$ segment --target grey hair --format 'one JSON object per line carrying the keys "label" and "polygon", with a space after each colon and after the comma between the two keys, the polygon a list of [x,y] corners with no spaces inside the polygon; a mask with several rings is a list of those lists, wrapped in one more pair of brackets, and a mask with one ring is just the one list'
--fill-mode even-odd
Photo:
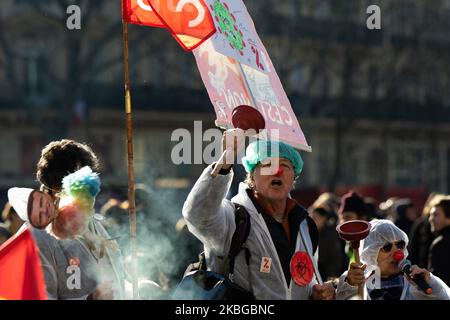
{"label": "grey hair", "polygon": [[246,183],[250,189],[254,189],[255,186],[253,177],[253,173],[255,171],[253,171],[249,173],[247,173],[245,178],[244,183]]}

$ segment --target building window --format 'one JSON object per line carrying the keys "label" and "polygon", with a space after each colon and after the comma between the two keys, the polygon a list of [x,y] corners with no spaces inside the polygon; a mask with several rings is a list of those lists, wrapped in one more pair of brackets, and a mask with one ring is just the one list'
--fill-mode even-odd
{"label": "building window", "polygon": [[342,150],[340,162],[343,169],[341,172],[342,174],[342,182],[346,185],[355,185],[361,183],[361,166],[363,159],[361,156],[360,147],[355,143],[346,143],[342,145]]}
{"label": "building window", "polygon": [[320,19],[328,19],[330,16],[331,9],[328,1],[323,0],[316,3],[315,12],[315,16]]}
{"label": "building window", "polygon": [[305,67],[301,66],[298,66],[290,72],[289,76],[289,80],[288,82],[290,91],[297,93],[305,93],[306,89],[305,71],[306,71]]}
{"label": "building window", "polygon": [[21,175],[27,177],[32,177],[36,171],[36,164],[40,156],[40,153],[43,146],[43,140],[41,136],[37,134],[27,135],[21,137],[20,144],[20,172]]}
{"label": "building window", "polygon": [[43,56],[39,51],[34,48],[24,48],[18,52],[18,57],[19,61],[18,65],[20,69],[21,79],[21,86],[25,96],[30,97],[34,97],[42,95],[44,92],[44,82],[45,77],[46,61]]}
{"label": "building window", "polygon": [[381,148],[377,147],[373,147],[368,150],[365,155],[366,160],[365,165],[364,183],[370,185],[380,185],[384,184],[383,178],[384,176],[383,171],[385,150]]}
{"label": "building window", "polygon": [[422,186],[425,184],[428,179],[424,176],[431,174],[428,170],[429,166],[427,162],[427,158],[429,159],[430,150],[423,146],[405,143],[404,142],[393,145],[390,155],[389,175],[391,184],[393,186],[405,187]]}

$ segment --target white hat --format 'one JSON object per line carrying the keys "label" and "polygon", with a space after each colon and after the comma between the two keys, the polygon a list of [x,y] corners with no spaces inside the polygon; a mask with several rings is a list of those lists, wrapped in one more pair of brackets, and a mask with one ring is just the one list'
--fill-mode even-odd
{"label": "white hat", "polygon": [[370,221],[371,227],[369,234],[363,241],[362,245],[360,248],[360,257],[361,261],[369,266],[377,266],[377,259],[379,251],[388,241],[390,243],[395,242],[402,240],[405,242],[405,247],[403,251],[405,259],[408,255],[408,252],[406,248],[408,244],[408,237],[405,232],[398,228],[395,224],[388,220],[384,219],[375,219]]}
{"label": "white hat", "polygon": [[18,215],[22,220],[27,222],[29,221],[28,216],[28,205],[29,197],[31,193],[34,189],[28,188],[21,188],[15,187],[8,190],[8,198],[9,202],[14,209]]}

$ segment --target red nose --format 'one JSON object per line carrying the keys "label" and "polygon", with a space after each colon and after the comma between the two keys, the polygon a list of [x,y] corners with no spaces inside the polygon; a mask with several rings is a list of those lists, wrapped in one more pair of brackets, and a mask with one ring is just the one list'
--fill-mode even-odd
{"label": "red nose", "polygon": [[278,167],[277,172],[276,170],[275,176],[280,177],[283,173],[284,171],[282,167]]}
{"label": "red nose", "polygon": [[402,250],[398,250],[393,253],[393,257],[394,261],[399,262],[403,260],[404,258],[404,254]]}

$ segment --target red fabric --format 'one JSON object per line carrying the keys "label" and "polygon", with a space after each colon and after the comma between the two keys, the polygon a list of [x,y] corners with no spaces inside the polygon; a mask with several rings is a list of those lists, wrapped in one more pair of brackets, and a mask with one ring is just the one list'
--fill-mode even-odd
{"label": "red fabric", "polygon": [[[185,51],[190,51],[197,47],[215,33],[216,30],[209,10],[203,0],[175,0],[171,1],[155,0],[122,0],[122,14],[125,21],[131,23],[149,26],[167,28]],[[147,10],[151,7],[152,11]]]}
{"label": "red fabric", "polygon": [[[122,0],[122,15],[124,20],[129,23],[137,24],[155,27],[165,27],[164,23],[162,23],[158,16],[152,11],[147,11],[140,7],[137,0]],[[149,6],[148,1],[150,0],[142,0],[142,2],[145,6]]]}
{"label": "red fabric", "polygon": [[39,258],[39,252],[29,229],[25,229],[24,231],[14,236],[6,242],[0,247],[0,299],[17,300],[43,300],[47,298],[45,282]]}

